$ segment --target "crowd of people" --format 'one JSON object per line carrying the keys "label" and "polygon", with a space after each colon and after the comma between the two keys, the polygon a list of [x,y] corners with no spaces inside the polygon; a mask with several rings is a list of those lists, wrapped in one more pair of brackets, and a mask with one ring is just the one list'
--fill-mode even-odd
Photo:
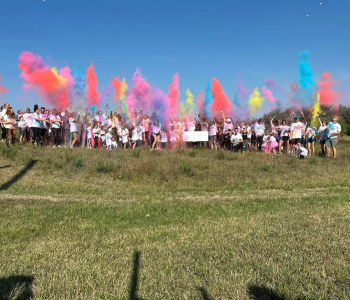
{"label": "crowd of people", "polygon": [[[151,115],[143,114],[142,110],[136,110],[128,116],[126,120],[118,113],[113,111],[107,115],[108,102],[104,111],[80,112],[76,113],[72,111],[72,106],[67,109],[48,109],[35,105],[32,113],[29,107],[24,111],[18,110],[16,115],[8,102],[1,107],[0,119],[1,129],[1,140],[9,145],[15,143],[16,137],[16,126],[19,131],[19,143],[30,143],[34,145],[60,147],[82,147],[112,150],[119,148],[126,150],[127,148],[146,147],[152,150],[174,149],[180,147],[196,148],[207,147],[213,150],[221,149],[235,152],[252,151],[263,151],[267,153],[284,153],[297,156],[302,159],[309,155],[315,155],[315,143],[318,138],[322,151],[321,155],[330,157],[332,148],[333,158],[337,157],[336,147],[341,131],[341,127],[336,116],[330,123],[317,117],[320,124],[319,129],[308,125],[302,112],[300,119],[298,115],[293,116],[294,121],[277,120],[273,117],[267,127],[261,119],[253,120],[251,124],[239,123],[234,123],[233,119],[222,114],[222,120],[210,119],[197,113],[193,116],[178,117],[167,120],[162,124],[155,111]],[[207,132],[208,142],[183,142],[184,131],[202,131]]]}

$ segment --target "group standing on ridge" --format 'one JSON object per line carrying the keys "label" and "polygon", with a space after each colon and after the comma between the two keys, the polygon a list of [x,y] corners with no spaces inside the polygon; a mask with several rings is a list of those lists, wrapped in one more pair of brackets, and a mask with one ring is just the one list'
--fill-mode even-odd
{"label": "group standing on ridge", "polygon": [[[107,116],[108,102],[104,111],[80,112],[72,111],[73,101],[68,109],[48,109],[35,105],[32,112],[29,107],[24,111],[19,109],[16,114],[7,102],[1,108],[0,118],[1,130],[1,140],[9,145],[15,143],[17,129],[19,133],[19,143],[30,143],[34,145],[60,147],[85,147],[91,149],[103,149],[110,150],[143,147],[152,150],[161,150],[181,148],[202,148],[206,147],[212,150],[224,150],[236,152],[254,151],[295,155],[303,159],[308,155],[315,155],[315,143],[318,138],[322,151],[321,155],[330,157],[333,152],[333,158],[337,157],[336,149],[341,131],[341,127],[336,116],[330,123],[317,117],[320,124],[319,128],[308,126],[302,111],[300,116],[294,115],[294,120],[275,120],[275,116],[270,120],[270,124],[264,124],[263,119],[253,120],[249,125],[243,122],[235,123],[231,117],[226,117],[223,112],[220,119],[209,119],[197,113],[193,116],[183,116],[172,119],[164,120],[154,112],[150,115],[144,114],[142,110],[135,110],[129,114],[126,120],[119,113],[111,111]],[[183,136],[186,131],[191,132],[198,131],[207,132],[208,142],[185,142]]]}

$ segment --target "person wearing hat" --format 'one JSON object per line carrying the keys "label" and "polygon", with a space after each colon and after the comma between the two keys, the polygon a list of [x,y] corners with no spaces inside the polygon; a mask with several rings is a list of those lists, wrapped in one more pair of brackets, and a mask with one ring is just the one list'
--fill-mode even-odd
{"label": "person wearing hat", "polygon": [[222,111],[222,114],[224,122],[222,136],[223,141],[222,144],[227,150],[230,150],[231,148],[231,140],[230,142],[231,135],[233,131],[233,126],[231,118],[227,118],[226,120],[224,113]]}
{"label": "person wearing hat", "polygon": [[336,148],[339,136],[340,136],[341,132],[341,126],[338,122],[338,118],[336,116],[333,118],[333,122],[329,122],[327,126],[328,132],[328,138],[326,142],[325,141],[325,145],[327,149],[327,157],[330,157],[330,148],[332,148],[333,152],[333,157],[336,158],[337,158],[337,153]]}
{"label": "person wearing hat", "polygon": [[262,119],[259,119],[257,123],[255,124],[254,129],[256,134],[257,144],[258,151],[261,152],[262,150],[263,139],[265,134],[265,127],[262,121]]}
{"label": "person wearing hat", "polygon": [[301,146],[301,140],[302,136],[305,137],[305,125],[299,120],[299,116],[296,115],[294,118],[294,123],[291,124],[290,131],[290,136],[292,144],[293,145],[298,145],[300,148]]}

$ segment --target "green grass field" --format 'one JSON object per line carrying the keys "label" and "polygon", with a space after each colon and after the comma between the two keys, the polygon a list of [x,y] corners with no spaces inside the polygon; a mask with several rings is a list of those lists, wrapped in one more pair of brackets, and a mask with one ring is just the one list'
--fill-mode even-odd
{"label": "green grass field", "polygon": [[114,151],[79,149],[58,149],[16,145],[8,149],[2,142],[0,149],[0,299],[28,300],[32,299],[132,299],[136,300],[173,299],[300,299],[350,299],[350,187],[350,139],[344,138],[339,145],[339,156],[337,160],[318,157],[308,157],[303,162],[294,157],[256,153],[236,154],[203,150],[179,151]]}

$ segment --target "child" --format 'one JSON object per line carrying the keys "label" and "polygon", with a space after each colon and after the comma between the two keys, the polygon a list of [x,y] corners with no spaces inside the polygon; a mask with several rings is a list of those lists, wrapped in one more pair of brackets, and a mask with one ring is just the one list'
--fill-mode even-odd
{"label": "child", "polygon": [[298,155],[295,155],[301,159],[303,159],[308,155],[308,151],[307,149],[296,144],[295,146],[294,146],[296,150],[296,154]]}
{"label": "child", "polygon": [[132,147],[134,150],[137,144],[138,136],[137,127],[131,126],[132,138],[131,136],[132,142]]}
{"label": "child", "polygon": [[100,137],[101,145],[104,149],[106,146],[106,140],[105,131],[105,127],[101,129],[100,132]]}
{"label": "child", "polygon": [[163,127],[161,131],[161,148],[162,150],[166,149],[166,145],[168,140],[167,137],[167,133],[165,128]]}
{"label": "child", "polygon": [[108,150],[112,150],[112,134],[110,133],[108,127],[106,130],[105,128],[105,133],[106,145],[106,149]]}
{"label": "child", "polygon": [[112,150],[117,149],[117,143],[115,139],[115,136],[112,136],[111,147]]}
{"label": "child", "polygon": [[26,130],[27,126],[26,122],[24,120],[23,116],[20,116],[19,119],[20,120],[18,124],[20,137],[20,144],[22,144],[23,139],[26,134]]}
{"label": "child", "polygon": [[[278,144],[275,137],[273,132],[272,131],[269,135],[264,137],[265,142],[263,146],[264,146],[265,152],[266,153],[271,153],[271,150],[275,155],[276,153],[276,149],[278,146]],[[265,139],[266,137],[266,141]]]}
{"label": "child", "polygon": [[126,150],[127,144],[128,142],[129,130],[127,129],[125,124],[123,124],[121,128],[122,143],[123,143],[124,150]]}

